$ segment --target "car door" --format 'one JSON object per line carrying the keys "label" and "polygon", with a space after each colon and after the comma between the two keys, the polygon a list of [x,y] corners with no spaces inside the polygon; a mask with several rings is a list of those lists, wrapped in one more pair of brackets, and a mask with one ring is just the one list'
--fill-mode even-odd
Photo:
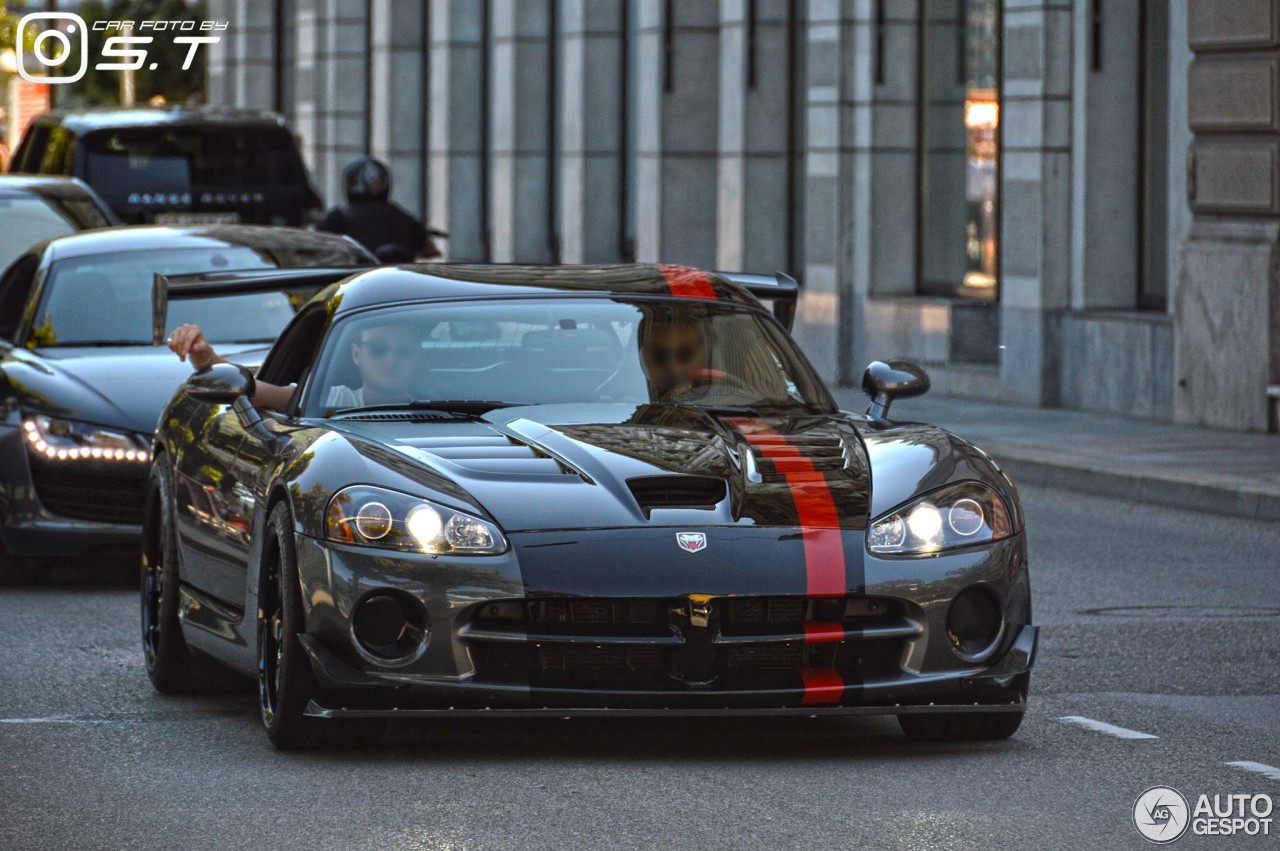
{"label": "car door", "polygon": [[[178,464],[178,516],[183,514],[182,502],[186,499],[185,517],[177,520],[183,555],[183,576],[205,593],[240,609],[245,596],[245,573],[252,546],[254,531],[266,526],[256,515],[265,507],[272,475],[290,450],[290,434],[298,428],[293,411],[258,410],[261,422],[250,421],[232,406],[217,406],[210,414],[200,434]],[[304,308],[282,333],[260,371],[261,380],[280,385],[295,384],[307,370],[328,320],[325,305],[317,303]]]}

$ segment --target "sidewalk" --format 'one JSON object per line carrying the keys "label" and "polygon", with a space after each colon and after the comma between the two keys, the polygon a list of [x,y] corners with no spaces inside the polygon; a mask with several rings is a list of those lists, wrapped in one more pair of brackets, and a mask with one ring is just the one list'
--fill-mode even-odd
{"label": "sidewalk", "polygon": [[[1280,521],[1280,435],[1250,434],[1167,425],[1074,410],[1031,408],[928,395],[893,403],[893,419],[931,422],[954,432],[990,453],[1020,483],[1052,485],[1131,500],[1265,520]],[[834,394],[843,410],[865,411],[867,398],[856,391],[837,387]]]}

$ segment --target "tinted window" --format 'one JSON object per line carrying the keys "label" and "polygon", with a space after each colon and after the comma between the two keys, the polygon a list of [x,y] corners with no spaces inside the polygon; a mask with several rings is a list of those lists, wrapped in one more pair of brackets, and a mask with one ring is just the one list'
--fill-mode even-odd
{"label": "tinted window", "polygon": [[[104,344],[149,344],[152,339],[152,293],[155,274],[176,275],[201,272],[272,268],[276,265],[260,252],[243,246],[220,249],[189,249],[124,253],[66,259],[52,264],[28,342],[29,347]],[[287,294],[268,292],[170,302],[168,323],[171,327],[190,321],[201,325],[210,341],[273,340],[295,313],[295,304]]]}
{"label": "tinted window", "polygon": [[334,326],[319,359],[306,407],[312,416],[347,407],[407,400],[489,400],[516,403],[567,403],[692,404],[796,410],[825,410],[827,398],[789,340],[771,319],[750,309],[692,301],[597,299],[518,300],[388,309],[357,315]]}
{"label": "tinted window", "polygon": [[182,191],[195,187],[203,188],[296,185],[304,182],[303,169],[290,135],[282,129],[211,128],[155,128],[126,129],[89,134],[82,144],[86,165],[85,178],[98,190],[113,195],[137,191]]}

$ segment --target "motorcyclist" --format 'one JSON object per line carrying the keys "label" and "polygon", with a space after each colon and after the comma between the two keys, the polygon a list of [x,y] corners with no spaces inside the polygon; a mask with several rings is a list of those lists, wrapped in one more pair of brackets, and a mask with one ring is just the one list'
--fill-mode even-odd
{"label": "motorcyclist", "polygon": [[322,231],[348,235],[379,257],[384,263],[410,262],[416,258],[431,258],[439,254],[423,224],[402,208],[389,200],[390,186],[390,172],[385,164],[371,157],[361,156],[351,161],[343,170],[343,186],[347,204],[331,208],[316,227]]}

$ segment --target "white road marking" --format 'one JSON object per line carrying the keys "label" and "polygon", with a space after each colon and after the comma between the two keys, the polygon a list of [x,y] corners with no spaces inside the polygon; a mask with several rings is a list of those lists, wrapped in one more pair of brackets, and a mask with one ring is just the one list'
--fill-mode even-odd
{"label": "white road marking", "polygon": [[1229,766],[1260,774],[1272,780],[1280,781],[1280,768],[1252,761],[1234,761],[1226,763]]}
{"label": "white road marking", "polygon": [[1080,726],[1098,732],[1118,738],[1136,740],[1157,739],[1157,736],[1125,728],[1082,716],[1066,716],[1056,719],[1063,722]]}

